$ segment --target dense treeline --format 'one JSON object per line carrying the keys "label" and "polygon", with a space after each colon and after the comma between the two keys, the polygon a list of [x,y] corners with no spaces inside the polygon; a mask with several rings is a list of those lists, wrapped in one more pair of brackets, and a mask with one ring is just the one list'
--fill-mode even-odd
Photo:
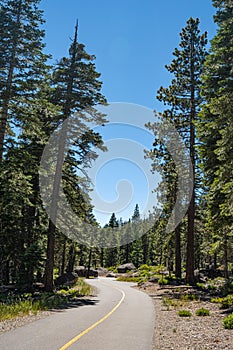
{"label": "dense treeline", "polygon": [[[43,281],[47,290],[52,290],[54,275],[72,271],[75,265],[99,265],[107,267],[131,261],[138,267],[142,264],[163,265],[174,272],[179,279],[186,271],[186,280],[191,284],[195,283],[194,270],[209,267],[222,269],[226,278],[230,276],[232,257],[232,204],[233,194],[231,121],[233,80],[233,1],[214,0],[213,4],[216,8],[215,22],[219,27],[207,53],[207,33],[200,33],[198,19],[190,18],[180,35],[180,46],[173,51],[174,59],[166,68],[172,75],[170,86],[158,89],[157,98],[165,107],[158,118],[173,123],[183,139],[192,162],[194,183],[190,205],[186,216],[177,226],[173,232],[166,232],[166,226],[176,201],[178,175],[174,160],[157,135],[157,123],[147,125],[155,134],[154,146],[146,155],[151,158],[153,171],[161,171],[162,182],[158,190],[158,195],[163,201],[163,213],[146,234],[141,235],[145,222],[141,219],[138,204],[128,222],[124,223],[113,213],[107,225],[114,234],[117,247],[107,248],[88,247],[70,240],[56,229],[56,222],[49,219],[41,202],[38,171],[43,150],[53,131],[75,112],[90,111],[90,120],[96,124],[105,124],[105,117],[96,111],[95,105],[107,103],[101,92],[100,74],[95,69],[95,57],[87,53],[83,44],[78,43],[78,26],[75,27],[75,34],[67,56],[62,58],[54,67],[48,64],[50,57],[44,54],[43,14],[39,9],[40,0],[0,0],[0,6],[0,207],[0,280],[2,284],[14,283],[31,286],[34,281]],[[100,135],[87,127],[81,116],[77,127],[82,134],[64,159],[64,145],[59,144],[61,159],[57,161],[52,202],[58,193],[61,180],[64,191],[75,214],[97,226],[88,195],[90,185],[85,177],[78,175],[77,170],[89,156],[89,165],[95,158],[95,147],[105,149]],[[119,231],[127,237],[127,244],[121,245]],[[85,200],[81,193],[85,186]],[[53,205],[56,214],[56,200]]]}

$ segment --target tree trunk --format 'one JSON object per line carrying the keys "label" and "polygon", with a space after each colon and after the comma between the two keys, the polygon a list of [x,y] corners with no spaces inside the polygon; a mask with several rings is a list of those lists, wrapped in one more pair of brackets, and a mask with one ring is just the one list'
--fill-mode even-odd
{"label": "tree trunk", "polygon": [[175,274],[176,278],[181,279],[181,244],[180,227],[180,223],[175,229]]}
{"label": "tree trunk", "polygon": [[104,248],[101,247],[100,258],[100,266],[103,267],[104,267]]}
{"label": "tree trunk", "polygon": [[9,260],[5,261],[5,262],[2,267],[2,284],[4,285],[8,285],[10,282],[10,273]]}
{"label": "tree trunk", "polygon": [[224,232],[224,276],[228,281],[229,277],[228,262],[228,240],[226,232]]}
{"label": "tree trunk", "polygon": [[194,206],[194,194],[193,197],[191,201],[188,213],[188,228],[187,247],[186,267],[186,282],[191,285],[195,284],[194,273],[194,215],[195,211]]}
{"label": "tree trunk", "polygon": [[66,239],[64,236],[64,240],[62,250],[62,260],[61,265],[60,274],[63,275],[65,271],[65,267],[66,253]]}
{"label": "tree trunk", "polygon": [[92,257],[92,246],[89,251],[88,266],[87,272],[87,276],[86,276],[89,280],[90,274],[91,263]]}
{"label": "tree trunk", "polygon": [[45,270],[45,278],[44,276],[45,289],[48,293],[49,292],[53,291],[54,287],[53,278],[54,258],[55,235],[55,227],[54,223],[53,223],[50,218],[49,223],[49,230],[47,244],[47,256]]}
{"label": "tree trunk", "polygon": [[126,247],[126,263],[130,262],[129,261],[129,244],[127,244]]}
{"label": "tree trunk", "polygon": [[75,245],[76,244],[72,243],[69,250],[69,258],[67,267],[66,272],[73,272],[74,268],[76,254],[75,251]]}
{"label": "tree trunk", "polygon": [[[58,156],[54,178],[53,191],[52,195],[51,208],[51,218],[54,224],[54,225],[49,224],[48,241],[48,247],[47,252],[52,255],[46,257],[50,262],[46,266],[49,270],[45,272],[47,276],[50,272],[50,276],[45,280],[50,284],[44,288],[51,289],[51,280],[53,277],[53,273],[50,265],[54,263],[54,257],[55,235],[55,228],[57,217],[58,204],[59,194],[61,184],[62,176],[62,169],[64,161],[67,140],[68,128],[68,124],[66,121],[69,116],[71,112],[71,108],[72,94],[74,81],[73,72],[76,59],[76,55],[75,51],[72,58],[71,67],[71,72],[67,86],[66,99],[63,110],[63,120],[65,121],[62,126],[62,129],[59,135],[58,143]],[[78,27],[76,24],[75,32],[74,45],[77,43],[77,35]]]}
{"label": "tree trunk", "polygon": [[191,163],[193,175],[193,187],[192,196],[188,212],[188,230],[187,245],[186,268],[186,282],[191,285],[195,284],[194,271],[194,258],[195,260],[194,253],[195,245],[194,232],[195,226],[194,228],[195,212],[195,128],[194,124],[196,115],[195,94],[195,78],[194,74],[195,70],[194,65],[195,65],[194,58],[194,39],[192,39],[190,57],[191,55],[191,64],[190,68],[191,70],[190,74],[191,80],[190,84],[191,84],[190,109],[190,142],[189,146]]}
{"label": "tree trunk", "polygon": [[142,236],[142,240],[143,256],[143,264],[147,264],[148,256],[148,239],[147,234],[145,234]]}

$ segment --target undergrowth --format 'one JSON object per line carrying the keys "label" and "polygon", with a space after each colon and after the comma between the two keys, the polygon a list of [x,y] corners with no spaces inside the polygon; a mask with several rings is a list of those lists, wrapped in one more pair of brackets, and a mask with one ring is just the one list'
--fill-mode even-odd
{"label": "undergrowth", "polygon": [[46,292],[24,293],[20,294],[16,294],[8,293],[7,295],[4,293],[0,294],[0,321],[2,321],[18,317],[30,315],[36,315],[40,311],[59,308],[64,306],[78,297],[90,295],[93,291],[91,286],[85,283],[83,279],[79,279],[76,284],[70,287],[64,286],[60,290],[50,293]]}

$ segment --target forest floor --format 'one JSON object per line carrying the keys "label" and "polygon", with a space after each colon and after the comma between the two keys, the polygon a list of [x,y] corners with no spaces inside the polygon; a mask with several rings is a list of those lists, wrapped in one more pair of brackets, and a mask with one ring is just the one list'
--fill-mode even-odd
{"label": "forest floor", "polygon": [[[222,321],[227,315],[227,311],[220,309],[218,304],[210,302],[208,296],[204,299],[197,296],[196,300],[188,300],[185,298],[178,299],[174,295],[175,290],[179,290],[179,286],[173,287],[160,287],[159,285],[147,282],[136,288],[138,288],[151,296],[154,302],[156,319],[155,320],[154,350],[211,350],[215,349],[224,350],[233,350],[233,330],[224,329]],[[209,316],[197,316],[196,311],[201,308],[207,309],[211,312]],[[180,317],[178,314],[179,310],[188,310],[192,313],[192,317]],[[181,286],[180,288],[183,293],[187,293],[193,295],[194,290],[188,287]]]}

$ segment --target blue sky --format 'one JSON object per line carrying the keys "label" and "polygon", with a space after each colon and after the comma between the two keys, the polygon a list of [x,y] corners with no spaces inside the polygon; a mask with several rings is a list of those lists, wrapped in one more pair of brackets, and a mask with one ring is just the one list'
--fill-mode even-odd
{"label": "blue sky", "polygon": [[[77,0],[43,0],[40,7],[44,10],[47,51],[52,54],[55,61],[67,54],[74,30],[76,19],[79,19],[79,41],[85,44],[87,52],[95,55],[97,71],[101,72],[101,79],[103,83],[103,93],[107,98],[109,102],[127,102],[142,105],[151,109],[161,110],[162,106],[155,99],[156,92],[161,85],[168,86],[171,77],[163,66],[169,64],[172,58],[172,52],[179,43],[179,34],[189,17],[200,18],[201,23],[200,27],[201,31],[207,31],[209,39],[214,36],[216,29],[213,19],[214,10],[211,0],[166,0],[162,1],[150,0],[120,0],[116,1],[102,0],[83,1]],[[109,186],[102,186],[113,173],[122,176],[122,171],[126,174],[137,174],[130,164],[128,169],[124,162],[120,166],[119,161],[115,161],[116,166],[115,171],[111,168],[101,179],[99,174],[98,183],[98,189],[107,200],[111,198]],[[139,193],[126,212],[122,215],[125,220],[137,201],[143,201],[144,188],[138,172],[137,177]],[[125,130],[116,128],[114,137],[121,137],[121,132],[125,136]],[[102,224],[108,218],[99,217]],[[144,134],[141,140],[141,144],[146,143]],[[108,139],[105,131],[104,138]],[[114,134],[111,129],[111,138]],[[138,204],[143,206],[143,202]]]}

